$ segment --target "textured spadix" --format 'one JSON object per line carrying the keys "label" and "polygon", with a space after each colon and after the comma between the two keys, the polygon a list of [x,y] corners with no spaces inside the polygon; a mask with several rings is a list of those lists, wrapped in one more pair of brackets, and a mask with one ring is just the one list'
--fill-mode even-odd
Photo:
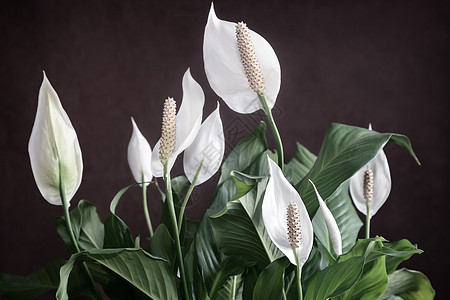
{"label": "textured spadix", "polygon": [[[178,155],[191,145],[199,130],[202,120],[204,101],[204,94],[202,88],[192,77],[189,68],[184,74],[182,83],[183,97],[181,105],[176,116],[176,133],[174,149],[172,154],[168,161],[168,169],[171,169]],[[152,172],[154,177],[163,177],[163,166],[159,158],[160,146],[161,140],[159,140],[153,149],[152,160]]]}
{"label": "textured spadix", "polygon": [[33,174],[37,185],[43,197],[50,203],[56,205],[62,205],[60,193],[60,178],[62,178],[64,186],[66,199],[68,203],[73,197],[81,183],[83,167],[81,151],[76,133],[67,114],[62,107],[60,100],[56,92],[51,85],[44,72],[43,81],[39,93],[37,112],[28,147]]}
{"label": "textured spadix", "polygon": [[145,138],[140,131],[133,118],[131,118],[133,130],[131,138],[129,142],[128,149],[127,153],[129,166],[133,176],[136,182],[140,182],[145,181],[146,187],[152,179],[151,164],[152,151],[150,146],[148,142]]}
{"label": "textured spadix", "polygon": [[[365,194],[373,196],[370,202],[369,200],[369,216],[371,219],[386,201],[391,190],[391,178],[389,166],[386,155],[381,148],[377,155],[372,160],[353,175],[350,180],[349,188],[352,199],[357,209],[366,216],[367,211],[366,204],[366,199]],[[365,175],[367,170],[371,171],[373,175],[372,186],[372,191],[367,190],[369,184],[364,184],[365,180]],[[370,183],[367,180],[366,183]],[[369,127],[370,131],[371,127]]]}
{"label": "textured spadix", "polygon": [[247,61],[249,65],[245,69],[241,57],[241,53],[239,49],[236,33],[236,23],[224,21],[217,18],[212,4],[205,29],[203,50],[205,69],[206,75],[211,87],[225,102],[232,110],[241,113],[251,113],[262,108],[257,93],[254,89],[258,89],[257,85],[253,89],[250,84],[245,70],[253,70],[260,69],[262,77],[264,80],[263,89],[269,108],[273,108],[280,88],[281,80],[281,73],[279,61],[274,51],[268,42],[258,34],[251,30],[248,30],[249,39],[245,38],[243,40],[249,40],[252,44],[249,48],[254,48],[254,56],[250,55],[251,58],[257,59],[260,68],[253,68],[250,60]]}
{"label": "textured spadix", "polygon": [[342,253],[342,240],[339,228],[335,219],[331,212],[320,195],[316,187],[313,182],[309,180],[313,186],[316,193],[317,198],[323,215],[327,226],[331,242],[333,249],[336,255],[340,256]]}
{"label": "textured spadix", "polygon": [[[262,215],[264,224],[268,234],[275,245],[287,256],[291,263],[296,265],[295,257],[293,251],[297,252],[300,266],[302,266],[306,261],[312,248],[313,238],[313,227],[305,206],[300,196],[291,184],[287,181],[278,165],[268,157],[270,172],[270,177],[263,200],[262,209]],[[296,237],[299,241],[294,250],[289,237],[289,233],[295,231],[294,227],[289,231],[287,219],[288,207],[293,205],[290,203],[295,203],[298,211],[298,219],[301,230],[300,236]]]}
{"label": "textured spadix", "polygon": [[198,185],[208,180],[216,173],[220,166],[223,158],[225,147],[225,142],[222,123],[219,110],[219,103],[217,103],[217,107],[207,118],[202,124],[198,133],[193,143],[185,150],[184,157],[184,172],[191,183],[201,162],[202,164],[201,169],[195,185]]}

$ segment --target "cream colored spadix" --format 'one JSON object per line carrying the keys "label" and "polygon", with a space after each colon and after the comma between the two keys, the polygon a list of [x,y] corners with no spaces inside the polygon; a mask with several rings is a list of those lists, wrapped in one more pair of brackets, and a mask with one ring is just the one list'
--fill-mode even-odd
{"label": "cream colored spadix", "polygon": [[38,104],[36,116],[28,146],[32,171],[37,185],[43,197],[50,203],[56,205],[62,205],[60,193],[60,178],[62,178],[64,187],[66,200],[68,204],[81,184],[83,167],[82,156],[81,151],[76,133],[67,114],[64,110],[57,94],[44,73],[43,81],[39,91]]}
{"label": "cream colored spadix", "polygon": [[[191,145],[195,138],[200,128],[203,114],[203,108],[205,99],[203,91],[201,87],[193,78],[189,69],[185,73],[182,81],[183,97],[181,105],[176,116],[176,129],[175,144],[173,152],[168,161],[168,170],[170,171],[173,166],[178,155]],[[153,149],[152,158],[152,172],[154,177],[163,177],[163,166],[159,157],[161,140],[159,140]]]}
{"label": "cream colored spadix", "polygon": [[335,219],[331,212],[320,195],[316,187],[313,182],[309,180],[312,185],[313,186],[323,215],[327,226],[332,246],[335,254],[339,256],[342,255],[342,240],[339,228]]}
{"label": "cream colored spadix", "polygon": [[[237,23],[220,20],[216,15],[212,4],[205,29],[203,51],[205,70],[210,86],[225,102],[234,111],[247,114],[258,110],[262,108],[255,86],[259,84],[248,83],[254,79],[248,78],[248,73],[252,74],[251,70],[260,70],[261,74],[258,74],[257,78],[262,78],[264,82],[262,84],[264,87],[263,92],[270,110],[274,105],[280,88],[281,80],[281,73],[279,61],[272,47],[263,37],[251,30],[246,29],[244,35],[236,37]],[[241,59],[242,49],[248,49],[244,46],[238,47],[238,38],[247,45],[248,41],[255,52],[251,51],[250,56],[243,52],[244,62]],[[259,63],[259,67],[253,66],[253,62],[257,60]],[[244,57],[252,57],[247,61]]]}
{"label": "cream colored spadix", "polygon": [[[391,191],[391,178],[389,166],[386,155],[381,148],[377,155],[372,160],[353,175],[350,179],[349,190],[354,204],[359,211],[365,215],[367,214],[367,201],[365,195],[371,194],[371,199],[369,199],[369,217],[372,218],[386,201]],[[372,190],[368,192],[369,185],[365,184],[365,175],[368,170],[372,172],[372,177],[370,181]],[[369,127],[370,131],[372,129],[370,125]],[[367,178],[366,179],[366,183],[368,183]]]}
{"label": "cream colored spadix", "polygon": [[185,173],[190,182],[192,182],[196,174],[198,167],[202,164],[199,175],[194,185],[198,185],[208,180],[216,173],[220,166],[222,161],[225,149],[225,142],[222,123],[219,110],[219,103],[217,103],[217,107],[207,118],[202,124],[198,133],[193,143],[185,150],[183,163]]}
{"label": "cream colored spadix", "polygon": [[[312,248],[313,240],[313,227],[305,206],[299,194],[284,176],[281,170],[275,162],[268,157],[270,173],[270,178],[265,193],[262,206],[262,215],[264,224],[267,232],[272,241],[288,258],[292,264],[297,265],[293,250],[297,253],[299,264],[301,266],[306,262]],[[295,224],[299,221],[299,227],[293,228],[288,228],[288,224]],[[293,207],[295,208],[294,214],[287,209]],[[287,217],[295,217],[295,220],[287,220]],[[290,242],[294,240],[299,242],[294,245]],[[300,234],[297,236],[289,238],[293,234]]]}
{"label": "cream colored spadix", "polygon": [[135,122],[134,118],[131,118],[133,130],[131,138],[128,147],[127,155],[128,159],[129,166],[133,176],[136,182],[141,182],[146,181],[145,185],[148,186],[153,176],[151,170],[151,163],[152,151],[150,146],[148,142],[144,136],[143,136]]}

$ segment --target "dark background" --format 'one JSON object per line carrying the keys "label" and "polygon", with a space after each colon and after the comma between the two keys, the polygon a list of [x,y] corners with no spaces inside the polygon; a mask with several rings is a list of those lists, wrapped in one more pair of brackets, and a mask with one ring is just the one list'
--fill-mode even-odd
{"label": "dark background", "polygon": [[[209,1],[141,1],[0,1],[0,191],[0,272],[26,275],[38,269],[56,255],[65,257],[65,249],[54,228],[55,219],[63,214],[62,207],[49,205],[41,196],[35,184],[30,167],[27,146],[37,107],[37,97],[44,69],[56,90],[77,132],[83,153],[84,172],[82,185],[72,201],[73,208],[80,199],[87,199],[96,205],[103,221],[108,214],[110,201],[117,191],[134,182],[125,157],[132,130],[130,116],[134,117],[142,132],[153,146],[159,137],[163,100],[169,95],[181,102],[181,78],[187,67],[206,92],[205,117],[215,108],[218,98],[209,87],[203,70],[202,51],[203,33],[210,5]],[[371,121],[376,131],[407,134],[423,166],[418,166],[405,150],[394,144],[389,144],[384,148],[390,163],[393,185],[389,199],[372,221],[372,232],[393,241],[406,237],[425,251],[402,264],[408,268],[421,270],[428,275],[442,300],[448,294],[447,253],[449,206],[447,202],[449,161],[448,152],[449,119],[447,115],[449,59],[448,27],[449,5],[443,1],[338,1],[215,1],[218,18],[236,22],[242,20],[268,40],[276,51],[282,68],[282,85],[275,109],[275,118],[283,139],[287,160],[293,156],[296,140],[317,154],[329,122],[337,122],[366,127]],[[221,110],[228,150],[260,121],[260,115],[239,115],[223,104]],[[116,211],[130,226],[134,234],[147,235],[139,192],[138,188],[126,194]],[[197,187],[187,211],[187,217],[199,218],[209,204],[215,182],[210,182]],[[154,223],[158,223],[161,207],[157,192],[152,185],[149,192],[151,216]],[[173,175],[182,175],[180,166],[173,170]]]}

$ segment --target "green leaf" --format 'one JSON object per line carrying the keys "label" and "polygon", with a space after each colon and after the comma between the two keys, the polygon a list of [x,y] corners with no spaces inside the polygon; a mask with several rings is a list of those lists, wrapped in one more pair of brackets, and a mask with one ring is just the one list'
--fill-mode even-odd
{"label": "green leaf", "polygon": [[228,156],[223,163],[221,169],[221,176],[218,183],[218,187],[220,185],[230,177],[230,172],[234,170],[242,171],[248,167],[252,163],[254,159],[267,149],[267,144],[265,136],[266,126],[264,122],[261,122],[252,133],[239,142],[236,146]]}
{"label": "green leaf", "polygon": [[[230,278],[240,274],[249,266],[249,263],[244,260],[234,257],[226,257],[222,262],[219,271],[214,279],[212,286],[209,293],[210,297],[214,300],[218,293],[218,292],[230,279]],[[229,290],[232,292],[232,289]],[[222,293],[223,295],[223,290]]]}
{"label": "green leaf", "polygon": [[315,277],[309,282],[308,288],[304,300],[323,300],[329,297],[335,297],[343,293],[349,289],[355,284],[362,274],[364,266],[364,256],[356,256],[350,258],[347,260],[329,266],[323,270],[317,273]]}
{"label": "green leaf", "polygon": [[59,280],[58,273],[60,268],[64,263],[63,259],[58,258],[52,260],[48,265],[36,272],[26,277],[4,274],[0,274],[0,294],[11,299],[33,299],[48,292],[57,288]]}
{"label": "green leaf", "polygon": [[160,224],[155,231],[150,243],[149,251],[152,255],[166,259],[172,268],[176,265],[175,264],[174,260],[176,256],[176,250],[174,241],[167,228],[164,224]]}
{"label": "green leaf", "polygon": [[386,260],[386,265],[387,273],[389,274],[395,271],[395,270],[402,261],[409,259],[412,255],[417,254],[421,254],[423,251],[419,249],[415,246],[411,244],[408,240],[404,239],[393,243],[386,243],[383,248],[378,250],[386,255],[387,255]]}
{"label": "green leaf", "polygon": [[386,270],[385,257],[383,256],[371,261],[364,265],[364,269],[361,276],[354,286],[336,299],[347,300],[372,299],[376,299],[382,294],[385,289],[387,285],[388,280]]}
{"label": "green leaf", "polygon": [[258,182],[257,186],[239,199],[228,202],[225,210],[220,214],[212,216],[211,222],[214,234],[218,247],[224,254],[234,256],[240,257],[249,262],[254,262],[266,266],[283,255],[273,243],[267,233],[262,218],[261,208],[264,192],[269,178],[264,178]]}
{"label": "green leaf", "polygon": [[423,273],[416,271],[406,269],[402,269],[398,270],[388,276],[388,284],[386,289],[379,299],[387,299],[393,296],[397,296],[404,300],[415,300],[419,299],[424,300],[429,300],[434,299],[435,291],[427,277]]}
{"label": "green leaf", "polygon": [[285,165],[283,172],[285,176],[292,185],[295,186],[300,182],[302,178],[306,176],[306,175],[313,166],[316,159],[316,156],[303,146],[299,143],[296,143],[296,151],[293,157],[289,163]]}
{"label": "green leaf", "polygon": [[179,280],[171,271],[167,262],[159,258],[152,256],[141,249],[93,249],[72,255],[68,262],[60,269],[60,282],[57,293],[57,299],[68,299],[67,291],[67,287],[69,276],[76,261],[89,259],[94,260],[123,278],[129,282],[149,297],[156,299],[178,299],[177,291],[179,284]]}
{"label": "green leaf", "polygon": [[253,291],[253,299],[257,300],[260,299],[281,299],[284,287],[284,274],[285,270],[290,264],[289,260],[285,257],[281,257],[273,262],[269,265],[260,273]]}
{"label": "green leaf", "polygon": [[[25,277],[5,274],[0,274],[0,294],[11,299],[34,299],[51,291],[56,291],[59,283],[59,271],[66,261],[60,258],[55,258],[43,268],[32,274]],[[88,298],[95,299],[96,295],[93,292],[85,279],[85,274],[83,269],[77,269],[72,276],[69,287],[69,292]]]}
{"label": "green leaf", "polygon": [[105,220],[104,227],[105,236],[104,237],[104,249],[111,248],[126,248],[130,247],[130,248],[134,247],[134,242],[132,238],[131,232],[125,223],[118,217],[115,214],[111,213],[109,217]]}
{"label": "green leaf", "polygon": [[222,172],[216,192],[209,208],[204,214],[198,227],[195,237],[195,250],[198,262],[207,288],[210,289],[217,273],[225,256],[218,249],[211,230],[210,216],[223,209],[227,202],[231,200],[237,191],[233,180],[230,175],[231,170],[243,171],[251,166],[254,162],[267,148],[267,143],[265,139],[265,124],[261,123],[250,135],[239,142],[222,165]]}
{"label": "green leaf", "polygon": [[329,127],[317,159],[309,172],[300,182],[297,187],[311,217],[315,215],[319,205],[315,197],[315,192],[308,180],[312,180],[325,200],[329,198],[337,189],[362,167],[375,157],[381,148],[390,140],[406,148],[415,159],[419,163],[413,151],[409,140],[406,136],[392,133],[381,133],[357,127],[340,124],[332,123]]}

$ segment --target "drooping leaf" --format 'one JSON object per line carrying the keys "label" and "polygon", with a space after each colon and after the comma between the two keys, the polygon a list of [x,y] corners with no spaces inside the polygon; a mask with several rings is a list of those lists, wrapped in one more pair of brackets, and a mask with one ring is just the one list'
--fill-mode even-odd
{"label": "drooping leaf", "polygon": [[398,270],[388,276],[388,284],[386,289],[379,299],[390,299],[390,297],[397,296],[405,300],[415,300],[417,299],[430,300],[434,299],[435,291],[427,277],[423,273],[416,271],[403,268],[403,269]]}
{"label": "drooping leaf", "polygon": [[160,258],[152,256],[141,249],[136,249],[131,248],[127,249],[93,249],[72,255],[68,262],[60,269],[60,282],[57,293],[57,299],[68,300],[67,287],[69,276],[75,262],[79,260],[94,260],[129,282],[145,294],[154,299],[178,299],[178,292],[179,280],[171,270],[167,262]]}
{"label": "drooping leaf", "polygon": [[406,136],[392,133],[380,133],[362,128],[340,124],[332,123],[329,127],[317,159],[309,172],[300,182],[296,187],[305,203],[310,216],[314,216],[318,208],[318,204],[315,199],[314,190],[308,181],[309,179],[313,181],[321,193],[322,197],[326,200],[345,182],[362,167],[375,157],[379,150],[390,140],[406,148],[413,157],[419,162],[413,151],[409,140]]}

